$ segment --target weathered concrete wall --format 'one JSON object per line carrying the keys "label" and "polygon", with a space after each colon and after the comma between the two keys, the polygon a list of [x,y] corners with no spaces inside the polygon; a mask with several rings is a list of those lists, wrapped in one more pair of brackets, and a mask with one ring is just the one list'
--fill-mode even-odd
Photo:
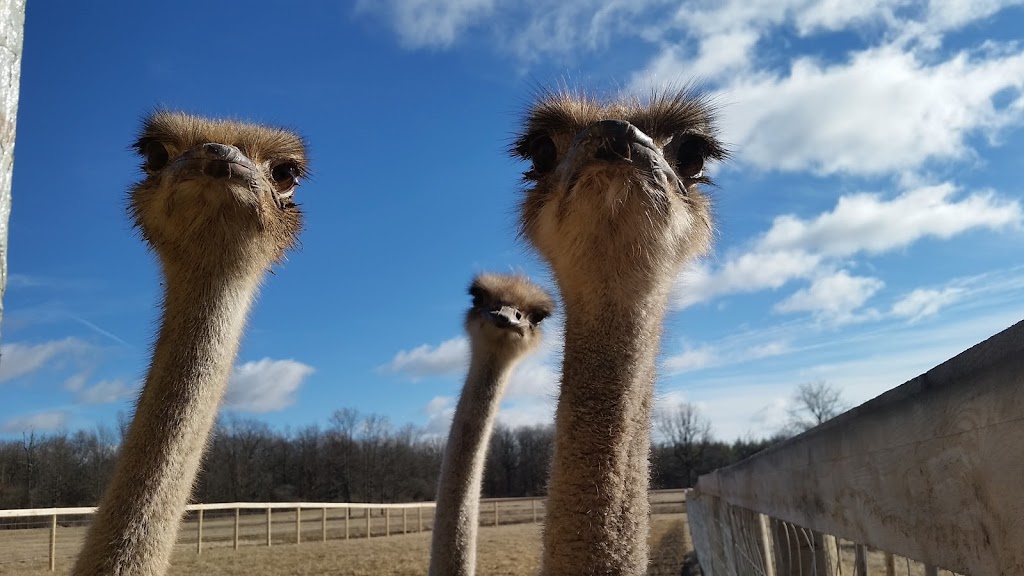
{"label": "weathered concrete wall", "polygon": [[25,0],[0,0],[0,72],[0,322],[3,315],[3,298],[7,283],[8,230],[11,207],[11,194],[17,113],[19,95],[25,12]]}

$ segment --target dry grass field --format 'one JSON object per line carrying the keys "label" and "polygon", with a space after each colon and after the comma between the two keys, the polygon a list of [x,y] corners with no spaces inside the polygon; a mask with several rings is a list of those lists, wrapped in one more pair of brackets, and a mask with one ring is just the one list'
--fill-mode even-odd
{"label": "dry grass field", "polygon": [[[234,511],[208,511],[204,513],[201,554],[197,554],[198,521],[193,512],[182,523],[170,574],[181,576],[238,575],[247,576],[335,574],[356,576],[371,575],[421,575],[426,574],[433,509],[391,510],[387,516],[382,509],[370,510],[370,539],[366,538],[367,517],[364,510],[352,510],[346,526],[345,510],[328,510],[326,532],[321,510],[302,510],[300,544],[296,545],[296,511],[274,510],[271,517],[272,546],[267,548],[267,522],[264,510],[247,510],[241,512],[239,524],[239,550],[234,550]],[[478,565],[479,575],[535,575],[540,551],[541,526],[532,520],[544,518],[544,501],[519,500],[497,501],[499,526],[494,526],[494,501],[482,501]],[[38,518],[38,527],[0,530],[0,574],[36,576],[67,573],[83,539],[87,517],[61,516],[57,532],[56,572],[48,571],[49,518]],[[682,491],[651,492],[652,520],[650,575],[679,575],[684,556],[691,550]],[[923,564],[898,558],[895,567],[897,576],[924,576]],[[853,574],[853,544],[841,543],[841,574]],[[868,556],[870,574],[884,574],[884,555],[873,551]]]}
{"label": "dry grass field", "polygon": [[[290,543],[276,544],[270,548],[249,544],[235,551],[231,546],[216,546],[197,555],[194,544],[179,543],[175,553],[170,574],[177,576],[207,576],[213,574],[228,576],[287,576],[331,574],[356,576],[405,575],[426,575],[429,554],[430,532],[423,532],[380,538],[303,542],[296,547],[293,535]],[[536,574],[540,549],[540,525],[530,523],[481,528],[479,539],[478,572],[481,576],[494,575],[523,576]],[[678,576],[684,555],[690,549],[684,513],[655,515],[652,520],[652,561],[649,574]],[[45,556],[28,562],[6,562],[13,542],[6,542],[0,554],[0,574],[39,576],[54,574],[47,570]],[[69,554],[59,560],[56,574],[66,574],[72,560]]]}
{"label": "dry grass field", "polygon": [[[201,554],[197,554],[198,522],[195,512],[187,515],[180,529],[172,574],[243,574],[251,576],[266,574],[425,574],[433,508],[404,510],[370,509],[369,524],[371,538],[367,539],[367,510],[353,509],[347,521],[344,509],[328,509],[326,525],[320,509],[302,510],[300,545],[296,546],[296,510],[275,509],[271,516],[272,547],[267,547],[267,520],[265,510],[242,510],[239,519],[239,550],[234,550],[234,511],[204,511]],[[535,571],[540,540],[540,527],[533,519],[544,520],[544,500],[515,499],[481,502],[480,574],[526,574]],[[654,522],[653,544],[660,559],[652,566],[652,574],[677,574],[687,548],[684,539],[684,498],[682,490],[652,492],[650,497]],[[0,574],[48,574],[50,518],[40,517],[28,528],[0,530]],[[66,573],[82,542],[89,517],[60,516],[56,536],[56,574]],[[494,528],[496,504],[500,525]]]}

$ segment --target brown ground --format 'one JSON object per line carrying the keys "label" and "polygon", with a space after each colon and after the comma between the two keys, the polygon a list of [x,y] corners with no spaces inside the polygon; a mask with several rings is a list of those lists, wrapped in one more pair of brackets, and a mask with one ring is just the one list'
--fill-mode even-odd
{"label": "brown ground", "polygon": [[[427,570],[430,532],[401,534],[401,522],[392,517],[392,528],[397,528],[398,535],[360,539],[319,541],[322,533],[307,524],[306,517],[314,514],[303,512],[303,542],[296,547],[293,529],[289,544],[283,529],[274,529],[274,546],[265,547],[265,532],[261,543],[255,538],[235,550],[229,545],[214,545],[196,554],[194,536],[191,543],[180,543],[174,557],[170,574],[176,576],[206,576],[214,574],[228,576],[288,576],[333,574],[341,576],[425,575]],[[478,575],[524,576],[537,574],[540,547],[540,524],[527,523],[482,528],[479,535]],[[649,575],[678,575],[689,543],[684,513],[654,515],[652,519],[652,560]],[[43,556],[13,561],[17,548],[3,547],[0,553],[0,573],[33,576],[53,574],[47,570],[45,531],[17,530],[24,537],[31,531],[43,538]],[[71,554],[61,554],[56,573],[65,573],[70,569]],[[57,532],[67,542],[76,528],[66,528]],[[11,545],[13,541],[0,532],[0,543]],[[204,524],[204,543],[209,531]],[[409,529],[415,529],[415,522],[409,522]],[[290,523],[294,527],[294,512]]]}

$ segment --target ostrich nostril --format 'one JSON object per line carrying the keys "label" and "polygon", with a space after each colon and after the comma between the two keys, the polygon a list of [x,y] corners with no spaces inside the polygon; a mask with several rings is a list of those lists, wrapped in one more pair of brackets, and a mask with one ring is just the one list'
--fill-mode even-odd
{"label": "ostrich nostril", "polygon": [[207,143],[203,145],[203,151],[208,155],[214,158],[221,159],[229,159],[233,154],[233,147],[217,143]]}
{"label": "ostrich nostril", "polygon": [[594,157],[599,160],[614,161],[623,159],[627,160],[631,159],[630,144],[628,140],[624,138],[606,138],[598,147],[594,153]]}
{"label": "ostrich nostril", "polygon": [[522,313],[518,311],[515,314],[516,321],[517,320],[521,320],[522,318]]}

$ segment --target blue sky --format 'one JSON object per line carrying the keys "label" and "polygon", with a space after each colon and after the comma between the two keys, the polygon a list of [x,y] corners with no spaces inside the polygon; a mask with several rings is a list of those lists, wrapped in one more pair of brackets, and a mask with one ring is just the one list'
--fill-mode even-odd
{"label": "blue sky", "polygon": [[[311,147],[314,176],[297,191],[308,217],[301,248],[266,282],[243,344],[224,410],[293,428],[326,421],[336,408],[350,407],[443,431],[459,390],[467,350],[460,323],[469,279],[478,271],[523,271],[549,287],[550,275],[528,247],[514,239],[520,165],[503,153],[534,87],[566,81],[601,93],[636,92],[699,78],[722,104],[723,135],[736,153],[731,163],[713,167],[718,237],[714,253],[681,274],[666,327],[658,386],[660,406],[697,402],[722,438],[767,434],[782,424],[794,386],[821,378],[841,388],[847,404],[857,405],[1024,318],[1024,187],[1019,176],[1024,145],[1024,10],[1020,2],[954,0],[842,2],[803,0],[688,2],[649,0],[369,0],[352,3],[178,2],[174,10],[148,3],[29,3],[26,24],[0,377],[0,434],[94,427],[130,409],[148,358],[160,287],[156,262],[126,224],[125,191],[138,176],[138,162],[127,149],[143,115],[157,105],[213,116],[228,116],[285,125],[303,133]],[[549,422],[556,390],[561,321],[549,320],[547,346],[518,369],[500,417],[510,424]]]}

